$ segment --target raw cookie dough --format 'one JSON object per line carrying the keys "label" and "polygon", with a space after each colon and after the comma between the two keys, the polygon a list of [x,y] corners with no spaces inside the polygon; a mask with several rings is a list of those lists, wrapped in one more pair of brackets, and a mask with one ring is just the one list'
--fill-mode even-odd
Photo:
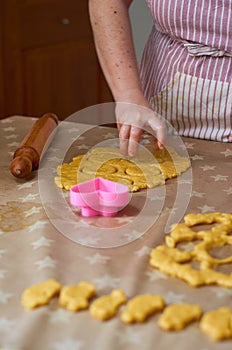
{"label": "raw cookie dough", "polygon": [[[166,245],[161,245],[152,250],[150,257],[150,265],[169,275],[183,279],[192,286],[208,285],[215,284],[225,287],[232,288],[232,273],[228,274],[220,272],[214,270],[214,267],[227,264],[232,263],[232,256],[222,259],[213,258],[210,254],[211,250],[216,247],[222,247],[226,245],[232,245],[231,233],[232,231],[232,214],[226,213],[218,213],[196,214],[189,214],[184,217],[185,223],[176,224],[172,226],[170,235],[166,237]],[[192,251],[185,251],[181,250],[176,247],[177,243],[188,241],[195,241],[196,243],[193,247]],[[192,227],[200,224],[214,224],[210,229],[197,231],[193,231]],[[200,265],[198,270],[190,266],[194,262],[198,262]]]}
{"label": "raw cookie dough", "polygon": [[23,292],[22,297],[22,303],[25,308],[29,310],[33,309],[39,306],[46,305],[50,300],[50,299],[59,293],[61,289],[61,284],[55,280],[54,279],[50,279],[48,280],[43,282],[39,284],[34,285],[28,288]]}
{"label": "raw cookie dough", "polygon": [[164,300],[163,300],[162,296],[158,295],[147,294],[143,295],[139,295],[133,298],[128,302],[124,311],[122,311],[120,318],[124,323],[143,322],[150,316],[155,313],[155,312],[160,311],[164,308],[165,304]]}
{"label": "raw cookie dough", "polygon": [[80,310],[87,309],[89,305],[89,301],[94,295],[95,297],[96,290],[95,286],[92,284],[88,282],[83,281],[78,284],[79,285],[71,286],[66,286],[62,288],[59,299],[59,304],[64,307],[71,311],[76,311]]}
{"label": "raw cookie dough", "polygon": [[221,307],[219,309],[207,312],[204,314],[200,322],[200,329],[212,339],[212,340],[217,341],[230,338],[232,339],[232,310],[228,307]]}
{"label": "raw cookie dough", "polygon": [[111,294],[100,297],[94,301],[91,305],[89,309],[91,316],[100,320],[107,320],[111,318],[116,315],[118,309],[121,305],[125,303],[127,299],[125,294],[123,290],[117,289],[116,289],[111,292]]}
{"label": "raw cookie dough", "polygon": [[191,304],[184,303],[180,304],[175,304],[167,306],[164,311],[160,317],[158,321],[158,324],[163,330],[168,331],[178,331],[183,329],[190,323],[194,321],[196,321],[200,319],[202,311],[200,306],[196,304]]}
{"label": "raw cookie dough", "polygon": [[190,162],[188,158],[180,156],[173,148],[167,147],[154,153],[150,151],[143,152],[132,158],[123,158],[118,148],[114,147],[101,147],[90,150],[85,156],[81,155],[74,157],[71,163],[65,163],[57,167],[57,172],[58,176],[55,177],[55,184],[59,187],[70,191],[70,188],[78,183],[87,181],[92,179],[95,177],[100,177],[127,185],[130,192],[135,192],[147,188],[152,188],[156,186],[165,184],[165,180],[178,176],[183,172],[190,167]]}

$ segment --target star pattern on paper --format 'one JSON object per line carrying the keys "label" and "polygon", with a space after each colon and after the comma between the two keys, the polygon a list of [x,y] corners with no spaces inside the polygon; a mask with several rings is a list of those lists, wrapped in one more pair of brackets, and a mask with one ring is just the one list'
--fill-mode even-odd
{"label": "star pattern on paper", "polygon": [[201,198],[206,195],[204,194],[206,193],[202,193],[197,191],[192,191],[192,196],[199,197],[197,198]]}
{"label": "star pattern on paper", "polygon": [[184,301],[185,295],[181,294],[174,293],[173,291],[168,291],[165,295],[164,297],[167,303],[170,304],[175,303],[179,303]]}
{"label": "star pattern on paper", "polygon": [[148,277],[150,282],[153,282],[161,279],[165,279],[165,281],[168,277],[167,275],[163,273],[158,270],[151,270],[153,271],[148,271],[145,273]]}
{"label": "star pattern on paper", "polygon": [[232,149],[228,149],[228,148],[224,151],[219,153],[226,155],[225,156],[225,157],[232,156]]}
{"label": "star pattern on paper", "polygon": [[150,254],[151,250],[151,248],[147,246],[143,246],[142,248],[134,252],[134,254],[138,256],[139,257],[145,256]]}
{"label": "star pattern on paper", "polygon": [[204,171],[215,170],[216,166],[205,165],[203,166],[199,167]]}
{"label": "star pattern on paper", "polygon": [[8,303],[8,300],[14,295],[10,293],[6,293],[0,290],[0,303],[4,303],[4,304]]}
{"label": "star pattern on paper", "polygon": [[47,160],[51,162],[58,162],[56,163],[60,162],[59,163],[63,160],[62,159],[57,157],[58,156],[55,156],[51,157],[47,157]]}
{"label": "star pattern on paper", "polygon": [[82,245],[89,246],[95,246],[101,239],[98,237],[97,236],[93,237],[94,236],[90,237],[86,236],[87,237],[76,238],[76,241]]}
{"label": "star pattern on paper", "polygon": [[205,205],[201,207],[199,207],[197,208],[201,210],[201,213],[214,212],[215,211],[215,207],[210,206],[206,205]]}
{"label": "star pattern on paper", "polygon": [[5,255],[6,251],[5,249],[0,249],[0,259],[3,255],[4,253]]}
{"label": "star pattern on paper", "polygon": [[22,184],[17,186],[18,191],[19,190],[27,188],[31,188],[37,181],[31,181],[33,182],[29,181],[27,182],[26,182]]}
{"label": "star pattern on paper", "polygon": [[140,232],[136,230],[132,230],[131,232],[123,234],[123,237],[127,240],[129,241],[134,240],[140,238],[143,234],[143,232]]}
{"label": "star pattern on paper", "polygon": [[196,144],[192,143],[185,142],[185,144],[180,147],[188,149],[194,149],[194,145]]}
{"label": "star pattern on paper", "polygon": [[95,254],[90,256],[85,257],[85,258],[89,263],[90,265],[94,265],[98,263],[102,263],[105,264],[109,259],[110,261],[110,257],[102,255],[98,253]]}
{"label": "star pattern on paper", "polygon": [[19,143],[15,141],[15,142],[8,143],[8,147],[18,147]]}
{"label": "star pattern on paper", "polygon": [[89,146],[85,144],[80,144],[82,145],[78,145],[77,148],[79,150],[88,150],[89,148]]}
{"label": "star pattern on paper", "polygon": [[103,137],[105,139],[110,139],[115,138],[115,134],[110,132],[106,133]]}
{"label": "star pattern on paper", "polygon": [[33,250],[35,250],[41,247],[46,247],[44,246],[49,247],[54,241],[55,240],[48,239],[45,237],[43,236],[36,241],[31,243],[32,247],[33,245]]}
{"label": "star pattern on paper", "polygon": [[121,216],[123,217],[119,217],[115,218],[116,222],[119,224],[120,224],[127,223],[125,224],[131,223],[135,220],[134,219],[133,217]]}
{"label": "star pattern on paper", "polygon": [[231,187],[227,189],[222,190],[228,194],[226,195],[231,195],[232,193],[232,187]]}
{"label": "star pattern on paper", "polygon": [[1,123],[5,124],[6,123],[12,123],[13,121],[13,119],[7,118],[4,119],[3,120],[2,118]]}
{"label": "star pattern on paper", "polygon": [[6,132],[11,132],[16,130],[16,128],[12,126],[10,126],[2,129]]}
{"label": "star pattern on paper", "polygon": [[68,310],[61,309],[57,309],[53,311],[50,311],[49,314],[49,322],[54,323],[69,323],[71,318],[71,314],[66,311]]}
{"label": "star pattern on paper", "polygon": [[9,139],[14,139],[18,138],[18,135],[13,134],[11,135],[7,135],[3,136],[8,140]]}
{"label": "star pattern on paper", "polygon": [[77,341],[71,338],[67,338],[67,339],[61,342],[56,342],[52,343],[52,347],[56,350],[80,350],[83,346],[84,345],[83,341]]}
{"label": "star pattern on paper", "polygon": [[0,279],[3,279],[5,276],[7,272],[7,270],[0,270]]}
{"label": "star pattern on paper", "polygon": [[32,232],[38,229],[42,229],[44,226],[48,224],[48,222],[46,221],[36,221],[35,223],[28,228],[29,232]]}
{"label": "star pattern on paper", "polygon": [[34,201],[39,194],[40,193],[36,193],[34,194],[31,193],[29,194],[28,195],[24,197],[20,197],[19,199],[21,202],[25,202]]}
{"label": "star pattern on paper", "polygon": [[227,296],[231,296],[232,298],[232,291],[231,289],[223,288],[212,287],[211,290],[214,290],[212,291],[216,294],[217,298],[225,298]]}
{"label": "star pattern on paper", "polygon": [[36,265],[39,270],[46,268],[55,268],[57,264],[56,260],[52,259],[50,256],[46,256],[44,259],[36,261],[34,264]]}
{"label": "star pattern on paper", "polygon": [[203,156],[196,155],[189,157],[193,160],[204,160],[204,157]]}
{"label": "star pattern on paper", "polygon": [[106,274],[99,278],[95,278],[93,281],[94,285],[96,285],[98,289],[111,288],[117,288],[119,284],[120,280],[119,278],[115,278],[108,274]]}
{"label": "star pattern on paper", "polygon": [[144,340],[143,336],[138,333],[138,329],[135,333],[134,329],[130,328],[124,328],[123,330],[117,331],[115,333],[118,338],[121,345],[128,344],[137,345],[141,345],[141,348],[143,348],[143,344]]}
{"label": "star pattern on paper", "polygon": [[212,174],[211,178],[215,178],[214,179],[215,182],[220,181],[227,181],[228,176],[224,175],[219,175],[220,174],[213,176]]}
{"label": "star pattern on paper", "polygon": [[31,216],[31,215],[39,213],[41,209],[41,207],[34,207],[36,206],[33,207],[30,209],[24,212],[25,216],[26,217]]}
{"label": "star pattern on paper", "polygon": [[177,179],[179,185],[180,184],[192,184],[192,180],[190,179],[181,179],[180,177]]}
{"label": "star pattern on paper", "polygon": [[1,330],[4,331],[8,331],[8,332],[12,331],[13,328],[15,324],[15,321],[8,319],[10,318],[0,317],[0,332]]}

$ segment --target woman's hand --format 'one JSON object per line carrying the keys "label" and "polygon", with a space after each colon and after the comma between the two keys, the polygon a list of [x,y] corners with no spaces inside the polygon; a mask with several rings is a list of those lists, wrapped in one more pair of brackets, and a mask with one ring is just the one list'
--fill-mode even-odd
{"label": "woman's hand", "polygon": [[120,142],[120,150],[123,155],[135,156],[141,136],[145,132],[149,132],[152,146],[155,151],[159,148],[162,148],[165,143],[166,135],[166,127],[164,122],[158,118],[152,109],[139,105],[128,103],[124,103],[116,103],[116,109],[115,111]]}

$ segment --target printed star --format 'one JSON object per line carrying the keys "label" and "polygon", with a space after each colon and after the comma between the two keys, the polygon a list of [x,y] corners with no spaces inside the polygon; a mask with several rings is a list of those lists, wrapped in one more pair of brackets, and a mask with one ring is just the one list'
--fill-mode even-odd
{"label": "printed star", "polygon": [[225,157],[232,156],[232,149],[227,149],[223,152],[220,152],[220,153],[225,155]]}
{"label": "printed star", "polygon": [[167,279],[168,277],[168,276],[164,274],[157,270],[153,270],[151,271],[147,271],[146,274],[148,277],[150,281],[151,282],[156,281],[162,279]]}
{"label": "printed star", "polygon": [[213,170],[217,167],[215,166],[204,165],[204,166],[199,167],[204,171]]}
{"label": "printed star", "polygon": [[6,250],[4,249],[0,249],[0,257],[1,259],[2,255],[6,253]]}
{"label": "printed star", "polygon": [[227,181],[228,176],[218,175],[220,174],[213,176],[210,177],[214,178],[215,182],[220,181]]}
{"label": "printed star", "polygon": [[90,147],[85,144],[83,144],[78,146],[77,145],[77,149],[82,150],[88,150],[89,148]]}
{"label": "printed star", "polygon": [[95,246],[97,243],[98,242],[100,241],[100,238],[96,237],[83,237],[79,239],[77,239],[77,242],[85,246]]}
{"label": "printed star", "polygon": [[195,155],[190,158],[193,160],[202,160],[205,158],[203,156]]}
{"label": "printed star", "polygon": [[60,322],[65,323],[69,323],[70,321],[71,315],[66,310],[62,309],[56,309],[58,310],[50,311],[49,313],[50,319],[48,320],[52,323],[56,323]]}
{"label": "printed star", "polygon": [[20,189],[30,188],[37,182],[35,181],[31,182],[25,182],[24,184],[20,185],[17,186],[17,189],[22,190]]}
{"label": "printed star", "polygon": [[165,295],[165,299],[168,303],[172,304],[170,303],[179,303],[183,301],[185,297],[185,296],[181,294],[177,294],[171,291],[170,291],[166,294]]}
{"label": "printed star", "polygon": [[0,270],[0,279],[5,277],[5,275],[7,271],[8,270]]}
{"label": "printed star", "polygon": [[129,241],[137,239],[141,237],[143,233],[144,232],[135,231],[137,230],[132,230],[132,232],[128,233],[126,233],[122,236],[124,237]]}
{"label": "printed star", "polygon": [[104,256],[98,253],[97,253],[94,255],[85,257],[86,260],[88,260],[90,265],[95,265],[97,263],[101,263],[105,264],[109,259],[110,261],[110,257]]}
{"label": "printed star", "polygon": [[38,268],[40,270],[44,268],[50,267],[51,268],[55,268],[57,264],[57,262],[49,256],[46,256],[44,259],[37,261],[34,263]]}
{"label": "printed star", "polygon": [[140,345],[142,349],[143,338],[142,335],[139,334],[137,330],[136,332],[131,328],[124,328],[123,331],[116,331],[116,334],[120,341],[121,345],[127,344]]}
{"label": "printed star", "polygon": [[15,139],[19,136],[17,135],[14,134],[10,135],[4,137],[7,139]]}
{"label": "printed star", "polygon": [[109,133],[105,134],[103,138],[106,139],[115,138],[115,134],[108,132]]}
{"label": "printed star", "polygon": [[119,278],[114,278],[110,275],[106,274],[100,278],[95,278],[93,281],[93,282],[99,289],[110,288],[117,288],[119,284],[120,280]]}
{"label": "printed star", "polygon": [[80,132],[80,128],[76,128],[78,127],[74,128],[70,128],[67,130],[69,134],[70,133],[75,132],[75,133],[79,133]]}
{"label": "printed star", "polygon": [[13,121],[13,120],[9,118],[4,118],[6,119],[2,119],[1,122],[1,123],[5,123],[3,124],[8,123],[12,123]]}
{"label": "printed star", "polygon": [[9,151],[8,153],[10,157],[13,157],[14,153],[13,151]]}
{"label": "printed star", "polygon": [[201,193],[196,191],[192,191],[192,196],[198,197],[201,198],[205,195],[205,193]]}
{"label": "printed star", "polygon": [[229,188],[222,191],[225,191],[227,194],[228,195],[232,194],[232,187]]}
{"label": "printed star", "polygon": [[207,205],[203,205],[205,206],[199,207],[197,208],[200,209],[202,213],[210,212],[214,212],[215,211],[215,207],[211,207]]}
{"label": "printed star", "polygon": [[229,289],[224,288],[224,289],[222,288],[212,287],[212,289],[215,293],[217,296],[217,298],[225,298],[227,296],[232,296],[232,291]]}
{"label": "printed star", "polygon": [[44,226],[48,224],[48,222],[46,221],[36,221],[38,222],[34,222],[36,223],[32,225],[28,228],[29,232],[32,232],[38,229],[40,229],[44,227]]}
{"label": "printed star", "polygon": [[151,248],[147,246],[143,246],[142,248],[134,252],[134,254],[135,254],[140,257],[142,256],[149,255],[151,251]]}
{"label": "printed star", "polygon": [[42,236],[40,239],[30,244],[32,245],[34,250],[38,249],[40,247],[47,246],[48,248],[51,244],[52,242],[53,244],[54,240],[48,239]]}
{"label": "printed star", "polygon": [[177,178],[178,184],[192,184],[192,180],[190,178],[189,180],[185,179],[178,178],[178,180]]}
{"label": "printed star", "polygon": [[15,131],[16,128],[11,126],[10,127],[4,128],[3,129],[5,132],[10,131]]}
{"label": "printed star", "polygon": [[9,293],[5,293],[1,291],[0,292],[0,303],[5,303],[5,305],[8,301],[8,299],[9,299],[14,295]]}
{"label": "printed star", "polygon": [[190,149],[194,149],[194,145],[196,144],[192,143],[185,142],[185,145],[182,146],[182,148]]}
{"label": "printed star", "polygon": [[54,157],[48,157],[47,159],[52,162],[52,161],[57,162],[61,162],[61,159],[56,156],[52,156]]}
{"label": "printed star", "polygon": [[76,341],[70,338],[68,339],[67,339],[62,342],[58,342],[52,343],[52,347],[57,350],[78,350],[82,348],[83,344],[83,342],[81,341]]}
{"label": "printed star", "polygon": [[18,198],[22,201],[20,202],[27,202],[35,200],[36,196],[37,196],[40,194],[38,193],[34,194],[29,194],[25,197],[22,197]]}
{"label": "printed star", "polygon": [[0,330],[4,331],[8,331],[8,332],[12,331],[13,326],[14,328],[15,321],[9,319],[4,317],[0,317]]}
{"label": "printed star", "polygon": [[31,209],[25,212],[25,217],[27,217],[40,212],[41,208],[42,207],[32,207]]}
{"label": "printed star", "polygon": [[9,143],[8,146],[11,147],[16,147],[20,144],[17,142],[11,142],[13,143]]}
{"label": "printed star", "polygon": [[134,218],[132,216],[131,218],[129,217],[123,216],[121,217],[116,218],[114,219],[118,222],[117,223],[121,224],[122,223],[129,223],[133,222]]}

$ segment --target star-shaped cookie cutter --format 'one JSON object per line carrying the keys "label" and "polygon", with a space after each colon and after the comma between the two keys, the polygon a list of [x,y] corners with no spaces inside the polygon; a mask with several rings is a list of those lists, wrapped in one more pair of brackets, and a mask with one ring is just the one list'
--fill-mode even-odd
{"label": "star-shaped cookie cutter", "polygon": [[70,204],[77,207],[81,207],[81,215],[86,217],[93,216],[114,216],[129,203],[129,192],[128,187],[122,184],[101,178],[102,177],[98,177],[91,180],[78,184],[70,188]]}

